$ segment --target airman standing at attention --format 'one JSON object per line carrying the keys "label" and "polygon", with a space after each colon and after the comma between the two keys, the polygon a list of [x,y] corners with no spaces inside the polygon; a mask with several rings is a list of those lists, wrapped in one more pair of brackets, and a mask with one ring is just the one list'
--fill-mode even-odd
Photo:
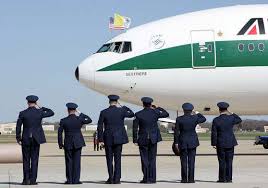
{"label": "airman standing at attention", "polygon": [[95,150],[99,151],[100,147],[99,146],[98,133],[96,130],[93,135],[93,141],[94,147],[94,151],[97,151]]}
{"label": "airman standing at attention", "polygon": [[[42,119],[53,116],[54,112],[50,109],[43,107],[42,108],[37,105],[38,97],[33,95],[25,97],[28,102],[28,108],[20,113],[17,121],[16,130],[16,137],[18,144],[22,145],[23,163],[23,176],[24,176],[23,180],[22,185],[37,185],[36,178],[37,180],[40,145],[46,142],[45,135],[42,126]],[[23,132],[21,136],[22,124],[23,126]]]}
{"label": "airman standing at attention", "polygon": [[162,141],[162,139],[158,125],[158,118],[165,118],[169,116],[168,112],[162,108],[158,107],[152,107],[153,99],[148,97],[144,97],[140,100],[143,102],[144,109],[140,111],[135,114],[136,118],[133,122],[133,143],[139,146],[143,176],[143,180],[140,181],[140,183],[156,183],[156,166],[157,144],[158,142]]}
{"label": "airman standing at attention", "polygon": [[[117,107],[118,103],[119,96],[115,95],[108,95],[110,105],[106,110],[101,111],[98,123],[98,129],[97,127],[99,141],[102,146],[102,142],[104,142],[108,172],[109,177],[106,183],[109,184],[120,184],[121,174],[121,160],[122,148],[123,144],[128,143],[128,138],[126,130],[124,124],[124,118],[130,118],[134,117],[134,113],[130,109],[125,106],[121,107]],[[112,164],[114,159],[114,165]]]}
{"label": "airman standing at attention", "polygon": [[195,183],[194,175],[195,165],[196,148],[199,146],[199,142],[197,133],[196,132],[196,126],[201,123],[205,123],[206,119],[203,115],[197,112],[193,113],[194,106],[190,103],[186,103],[182,105],[182,107],[184,112],[184,116],[177,117],[176,122],[174,134],[174,142],[179,149],[180,150],[181,168],[181,183]]}
{"label": "airman standing at attention", "polygon": [[218,182],[222,183],[226,182],[227,183],[231,183],[232,181],[232,168],[234,153],[234,147],[238,144],[234,134],[233,129],[234,125],[238,124],[242,122],[241,118],[237,115],[229,112],[228,110],[229,104],[225,102],[221,102],[216,105],[219,107],[220,115],[214,119],[212,125],[211,144],[217,151],[218,160],[219,164],[219,177]]}
{"label": "airman standing at attention", "polygon": [[[60,126],[58,130],[58,144],[60,149],[64,149],[65,154],[66,176],[67,180],[64,184],[82,184],[82,182],[80,182],[81,162],[81,153],[82,149],[85,145],[85,143],[84,138],[82,134],[81,129],[84,124],[88,124],[92,122],[92,120],[86,115],[82,113],[81,113],[77,110],[78,106],[77,104],[73,103],[67,103],[66,106],[68,109],[68,117],[61,119],[60,124]],[[63,142],[63,136],[62,138],[63,130],[65,135],[64,140],[64,145]],[[77,117],[76,113],[80,114]]]}

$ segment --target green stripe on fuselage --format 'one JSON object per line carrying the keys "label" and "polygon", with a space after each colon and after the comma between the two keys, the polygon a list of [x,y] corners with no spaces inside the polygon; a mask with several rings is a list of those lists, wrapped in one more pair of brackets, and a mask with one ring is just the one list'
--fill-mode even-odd
{"label": "green stripe on fuselage", "polygon": [[[264,40],[249,40],[245,41],[216,41],[216,67],[235,67],[258,66],[268,66],[268,41]],[[189,45],[184,45],[165,49],[157,51],[131,58],[115,64],[109,66],[97,71],[105,71],[128,70],[133,70],[156,69],[163,69],[186,68],[192,68],[192,51],[191,44],[187,44]],[[238,51],[238,45],[242,43],[246,46],[243,52]],[[249,51],[247,45],[253,43],[255,47],[255,51]],[[257,46],[261,43],[265,44],[264,51],[260,51]]]}

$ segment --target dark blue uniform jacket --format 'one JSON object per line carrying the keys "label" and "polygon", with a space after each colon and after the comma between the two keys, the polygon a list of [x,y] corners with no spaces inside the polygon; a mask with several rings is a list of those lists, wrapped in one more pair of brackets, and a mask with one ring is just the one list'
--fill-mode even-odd
{"label": "dark blue uniform jacket", "polygon": [[174,140],[175,144],[178,144],[178,147],[181,149],[191,149],[195,148],[199,146],[199,142],[197,133],[196,132],[196,126],[201,123],[203,123],[207,120],[206,119],[203,115],[198,113],[199,114],[194,115],[188,114],[182,115],[184,116],[177,117],[176,122],[174,134]]}
{"label": "dark blue uniform jacket", "polygon": [[[30,107],[25,110],[20,112],[17,122],[16,131],[16,136],[17,140],[21,140],[22,139],[22,144],[25,145],[29,145],[30,143],[30,139],[31,137],[35,139],[38,144],[42,144],[46,142],[46,140],[44,132],[42,126],[42,119],[45,118],[50,117],[54,115],[54,112],[50,109],[43,107],[40,109],[35,108],[37,107]],[[23,130],[22,137],[21,136],[22,124],[23,126]]]}
{"label": "dark blue uniform jacket", "polygon": [[212,129],[211,140],[211,144],[212,146],[216,146],[220,148],[231,148],[237,145],[238,145],[237,141],[234,134],[233,129],[234,125],[238,124],[242,122],[241,118],[237,115],[235,114],[229,115],[225,114],[221,114],[221,115],[217,117],[213,120]]}
{"label": "dark blue uniform jacket", "polygon": [[168,112],[162,108],[159,107],[155,109],[149,108],[145,108],[135,114],[136,118],[133,122],[133,141],[134,143],[138,143],[140,146],[149,144],[147,140],[150,140],[152,144],[162,141],[162,139],[158,125],[158,119],[161,118],[165,118],[169,116]]}
{"label": "dark blue uniform jacket", "polygon": [[[78,116],[77,116],[74,114],[72,114],[65,118],[61,119],[60,124],[60,126],[58,130],[58,142],[59,146],[65,146],[63,147],[68,150],[74,149],[77,149],[85,146],[85,143],[84,138],[82,134],[81,129],[84,124],[88,124],[92,122],[92,120],[86,115],[82,113]],[[63,145],[62,136],[64,130],[64,145]]]}
{"label": "dark blue uniform jacket", "polygon": [[128,143],[128,138],[126,130],[124,124],[124,119],[126,118],[130,118],[134,117],[134,113],[128,108],[126,106],[120,107],[114,106],[110,106],[110,107],[102,111],[101,111],[98,123],[98,138],[100,142],[104,142],[105,145],[109,146]]}

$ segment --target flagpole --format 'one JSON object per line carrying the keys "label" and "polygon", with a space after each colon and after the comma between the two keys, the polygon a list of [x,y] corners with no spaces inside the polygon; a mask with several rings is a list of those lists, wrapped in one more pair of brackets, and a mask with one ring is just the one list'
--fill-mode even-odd
{"label": "flagpole", "polygon": [[[110,36],[111,34],[109,41],[112,37],[113,39],[113,30],[112,32],[113,28],[112,30],[112,24],[110,19],[109,24]],[[110,18],[111,19],[111,16]]]}

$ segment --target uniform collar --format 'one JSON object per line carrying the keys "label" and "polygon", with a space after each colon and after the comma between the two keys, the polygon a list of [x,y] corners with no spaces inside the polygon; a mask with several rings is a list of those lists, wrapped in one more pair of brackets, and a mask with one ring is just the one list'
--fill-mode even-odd
{"label": "uniform collar", "polygon": [[191,113],[184,113],[184,116],[191,116],[193,114]]}
{"label": "uniform collar", "polygon": [[75,116],[77,115],[75,114],[69,114],[70,117]]}
{"label": "uniform collar", "polygon": [[231,114],[227,111],[220,113],[220,115],[229,115]]}
{"label": "uniform collar", "polygon": [[149,110],[153,108],[150,107],[144,107],[144,110]]}
{"label": "uniform collar", "polygon": [[29,106],[28,109],[36,109],[35,106]]}

